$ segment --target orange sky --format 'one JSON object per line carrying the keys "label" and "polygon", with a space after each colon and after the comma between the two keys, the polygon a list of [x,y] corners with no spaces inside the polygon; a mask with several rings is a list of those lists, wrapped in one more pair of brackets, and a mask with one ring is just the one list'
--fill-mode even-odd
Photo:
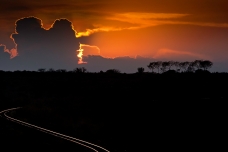
{"label": "orange sky", "polygon": [[[80,41],[84,50],[84,55],[99,55],[112,58],[122,56],[127,56],[134,57],[138,55],[151,58],[163,58],[170,59],[174,58],[179,60],[189,58],[210,59],[216,61],[224,61],[228,59],[228,8],[228,0],[165,0],[161,1],[155,0],[117,0],[113,1],[101,0],[93,1],[95,0],[55,0],[55,2],[43,0],[36,0],[32,1],[24,0],[20,0],[14,1],[10,0],[2,0],[0,8],[0,44],[6,45],[9,50],[14,48],[15,46],[10,36],[14,31],[16,20],[25,17],[34,16],[41,19],[43,23],[43,27],[47,29],[51,27],[55,20],[61,18],[66,18],[73,23],[74,28],[77,32],[76,36]],[[89,44],[83,43],[83,37],[89,37]]]}

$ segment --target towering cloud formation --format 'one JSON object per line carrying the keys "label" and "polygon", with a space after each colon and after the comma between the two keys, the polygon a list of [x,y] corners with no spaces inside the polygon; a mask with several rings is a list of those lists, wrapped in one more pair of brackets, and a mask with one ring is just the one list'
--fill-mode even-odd
{"label": "towering cloud formation", "polygon": [[5,52],[11,53],[11,58],[15,57],[19,53],[18,59],[21,65],[27,67],[31,65],[30,67],[41,68],[41,67],[48,68],[46,67],[55,68],[62,68],[71,69],[77,66],[77,51],[75,51],[79,49],[79,39],[75,37],[76,33],[72,24],[69,20],[65,19],[60,19],[56,20],[49,29],[45,29],[43,26],[42,20],[38,18],[34,17],[30,17],[26,18],[23,18],[16,21],[15,33],[12,34],[12,38],[17,46],[17,50],[15,49],[9,51],[9,50],[4,47]]}

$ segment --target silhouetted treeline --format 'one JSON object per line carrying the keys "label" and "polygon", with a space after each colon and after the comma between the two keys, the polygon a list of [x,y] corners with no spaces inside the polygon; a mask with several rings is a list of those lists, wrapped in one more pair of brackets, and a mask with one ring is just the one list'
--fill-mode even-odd
{"label": "silhouetted treeline", "polygon": [[[209,70],[213,65],[213,63],[211,61],[207,60],[196,60],[192,62],[184,61],[186,62],[168,61],[160,61],[150,62],[147,66],[151,71],[153,73],[164,73],[168,72],[171,73],[190,72],[210,72],[206,70]],[[37,72],[44,73],[44,72],[49,73],[76,73],[80,74],[85,73],[92,73],[87,70],[87,69],[83,67],[78,67],[80,68],[76,68],[70,71],[68,71],[65,69],[58,69],[56,70],[52,68],[49,69],[41,68],[36,71],[25,71],[27,70],[21,71],[18,70],[14,71],[4,71],[0,70],[0,73],[6,72],[11,73],[9,72],[22,73],[33,73]],[[118,74],[122,73],[121,72],[120,70],[116,69],[110,69],[105,71],[100,71],[99,73]],[[137,69],[137,73],[144,73],[145,69],[142,67],[140,67]]]}
{"label": "silhouetted treeline", "polygon": [[211,61],[207,60],[196,60],[192,62],[185,62],[169,61],[161,62],[163,61],[158,61],[149,63],[149,65],[147,66],[152,72],[153,73],[155,69],[156,69],[159,74],[160,70],[164,73],[165,72],[168,70],[174,70],[178,72],[195,72],[197,70],[202,70],[206,71],[207,70],[213,66],[213,63]]}
{"label": "silhouetted treeline", "polygon": [[[85,67],[78,67],[80,68],[76,68],[72,70],[68,71],[65,69],[58,69],[56,70],[52,68],[48,69],[42,68],[40,68],[36,71],[29,71],[25,70],[21,71],[20,70],[12,71],[6,71],[0,70],[0,73],[38,73],[36,72],[43,73],[80,73],[78,74],[87,73],[92,73],[88,71],[87,70]],[[107,70],[105,72],[101,71],[98,73],[107,73],[112,74],[121,73],[120,70],[116,69],[111,69]],[[94,73],[96,73],[95,71]]]}
{"label": "silhouetted treeline", "polygon": [[[190,73],[192,72],[158,74],[148,73],[143,73],[143,68],[139,68],[140,74],[123,74],[114,68],[109,71],[96,73],[91,73],[76,69],[80,74],[63,70],[56,72],[48,72],[45,70],[41,70],[33,72],[1,72],[0,75],[0,101],[1,107],[9,107],[22,106],[26,108],[12,114],[13,116],[43,127],[55,130],[102,146],[111,151],[116,151],[120,152],[129,151],[146,151],[141,148],[150,148],[152,143],[161,148],[165,143],[168,147],[183,145],[187,147],[191,147],[186,140],[181,140],[187,137],[201,143],[202,138],[195,138],[198,134],[200,128],[200,134],[208,139],[211,138],[210,130],[211,122],[220,120],[223,117],[215,117],[215,114],[220,115],[223,111],[217,108],[214,104],[223,101],[227,101],[228,97],[226,88],[228,85],[228,73],[206,73],[202,72]],[[173,141],[174,138],[181,139],[174,143],[167,142],[164,140]]]}

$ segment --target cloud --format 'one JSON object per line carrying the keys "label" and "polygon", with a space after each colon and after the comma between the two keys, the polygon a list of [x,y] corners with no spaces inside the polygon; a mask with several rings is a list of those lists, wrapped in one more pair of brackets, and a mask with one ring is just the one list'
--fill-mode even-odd
{"label": "cloud", "polygon": [[228,28],[228,23],[220,23],[193,21],[181,21],[185,19],[182,19],[189,16],[194,16],[191,14],[186,14],[166,13],[145,13],[127,12],[129,13],[116,14],[112,14],[109,16],[105,17],[106,20],[112,21],[116,21],[129,24],[129,26],[120,26],[115,25],[115,24],[107,26],[108,25],[103,25],[102,23],[93,25],[93,28],[89,28],[87,29],[83,32],[81,31],[77,33],[76,37],[88,36],[95,33],[100,32],[120,31],[125,30],[135,30],[143,28],[168,24],[173,25],[187,25],[202,26],[213,27],[224,28]]}
{"label": "cloud", "polygon": [[4,52],[8,53],[10,55],[10,59],[12,59],[17,56],[18,56],[18,54],[17,49],[14,48],[10,50],[6,48],[6,45],[0,44],[0,48],[2,46]]}
{"label": "cloud", "polygon": [[11,69],[12,67],[13,60],[11,60],[10,61],[8,52],[4,51],[6,50],[4,45],[0,45],[0,70],[6,70],[7,71]]}
{"label": "cloud", "polygon": [[126,30],[134,30],[147,27],[160,25],[168,22],[163,21],[165,22],[157,21],[159,19],[166,19],[179,18],[187,16],[189,14],[175,14],[169,13],[171,14],[161,13],[137,13],[133,12],[131,13],[115,14],[111,14],[113,15],[105,18],[108,20],[114,20],[123,22],[130,23],[128,27],[120,27],[113,25],[115,26],[103,26],[102,24],[94,25],[96,27],[92,29],[86,29],[86,31],[84,32],[79,32],[77,33],[77,37],[86,36],[88,36],[94,33],[101,32],[117,31]]}
{"label": "cloud", "polygon": [[[50,26],[56,18],[68,18],[75,26],[78,32],[77,37],[87,36],[99,32],[118,31],[131,29],[135,30],[146,27],[168,24],[187,24],[199,26],[222,27],[228,28],[228,21],[227,19],[228,11],[226,7],[228,5],[228,1],[222,0],[211,1],[205,0],[193,0],[189,1],[177,0],[166,0],[161,3],[160,1],[142,0],[117,0],[113,1],[101,0],[97,1],[91,0],[74,0],[76,1],[68,0],[63,1],[61,0],[56,0],[55,2],[43,0],[37,1],[18,0],[13,3],[7,0],[1,0],[0,13],[1,14],[0,21],[1,22],[0,29],[0,33],[8,32],[12,30],[16,19],[26,16],[36,16],[43,19],[44,27],[50,27]],[[125,27],[124,23],[131,23]],[[120,21],[124,25],[119,25]],[[109,22],[113,24],[108,24]]]}
{"label": "cloud", "polygon": [[97,55],[89,55],[84,57],[84,61],[88,63],[86,64],[82,64],[81,66],[89,70],[87,71],[94,72],[105,71],[109,69],[117,69],[124,73],[133,73],[137,72],[137,68],[140,67],[144,67],[146,72],[147,71],[148,71],[147,65],[151,62],[155,60],[154,59],[137,56],[136,58],[132,58],[127,56],[123,57],[111,58],[107,58]]}
{"label": "cloud", "polygon": [[80,48],[77,50],[78,54],[77,56],[79,59],[78,64],[83,64],[88,62],[84,62],[83,59],[83,54],[84,56],[83,52],[84,54],[84,49],[82,48],[83,44],[80,44]]}
{"label": "cloud", "polygon": [[178,61],[193,61],[197,59],[207,60],[211,60],[211,58],[203,54],[199,54],[185,51],[179,51],[168,49],[161,49],[156,52],[152,58],[144,57],[140,56],[132,57],[127,56],[123,56],[112,58],[102,57],[104,56],[98,55],[93,55],[83,56],[83,60],[88,64],[82,64],[79,66],[85,67],[88,71],[93,72],[99,72],[100,70],[105,71],[109,69],[117,69],[121,71],[122,72],[129,73],[133,73],[137,72],[137,68],[142,67],[146,70],[144,71],[150,71],[147,67],[147,65],[151,62],[160,60],[163,61],[171,60]]}
{"label": "cloud", "polygon": [[84,56],[91,55],[99,55],[100,53],[100,48],[97,46],[90,45],[86,44],[80,44],[83,49],[85,50],[83,54]]}
{"label": "cloud", "polygon": [[[228,22],[221,22],[217,23],[212,21],[202,21],[204,20],[201,15],[201,18],[200,16],[201,21],[197,20],[197,15],[193,14],[182,14],[162,13],[133,13],[118,14],[109,18],[109,19],[114,20],[123,21],[121,22],[126,22],[138,25],[139,26],[135,26],[127,28],[125,29],[138,29],[142,28],[155,26],[162,25],[189,25],[200,26],[211,27],[224,28],[228,28]],[[191,18],[189,16],[192,18],[196,18],[195,20],[193,19],[188,21],[187,19]],[[211,15],[207,15],[209,16],[203,16],[204,18],[208,17],[211,17]]]}
{"label": "cloud", "polygon": [[205,59],[210,60],[211,58],[205,55],[195,53],[191,52],[183,51],[179,51],[168,49],[159,49],[161,50],[157,51],[153,57],[153,58],[158,59],[165,59],[165,58],[170,60],[170,59],[174,60],[172,59],[179,60],[191,60],[200,59],[204,60]]}
{"label": "cloud", "polygon": [[[36,69],[41,68],[62,68],[71,69],[77,66],[78,59],[77,56],[77,50],[79,49],[80,39],[75,37],[76,32],[72,23],[67,19],[58,19],[54,22],[50,28],[46,29],[43,26],[42,20],[38,18],[34,17],[25,17],[27,18],[22,18],[16,21],[15,31],[12,35],[12,39],[13,39],[16,45],[16,49],[7,50],[5,45],[4,47],[4,51],[10,54],[11,58],[19,54],[17,58],[19,64],[23,64],[26,67],[32,67]],[[87,47],[96,48],[95,46],[91,46],[83,44],[82,47]],[[84,42],[90,42],[86,40],[90,38],[85,39],[85,38],[81,40]]]}
{"label": "cloud", "polygon": [[[0,45],[0,61],[7,60],[9,59],[8,55],[5,50],[6,50],[5,46],[4,45]],[[3,64],[1,63],[0,63],[1,65]]]}

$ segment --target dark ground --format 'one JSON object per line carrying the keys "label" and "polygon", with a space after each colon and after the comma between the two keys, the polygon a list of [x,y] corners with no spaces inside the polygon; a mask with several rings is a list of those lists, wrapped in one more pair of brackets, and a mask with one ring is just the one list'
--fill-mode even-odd
{"label": "dark ground", "polygon": [[[12,73],[2,72],[0,75],[0,110],[21,106],[25,107],[10,114],[14,117],[81,139],[92,142],[104,147],[113,152],[136,151],[162,151],[166,149],[173,150],[202,150],[215,148],[217,150],[226,144],[224,140],[227,117],[227,108],[226,104],[228,96],[227,92],[228,80],[228,74],[215,73],[211,74],[206,73],[196,74],[192,73],[170,74],[107,74],[103,73],[95,74],[89,73],[85,74],[65,73],[50,73],[20,72]],[[61,149],[65,151],[71,151],[63,148],[74,146],[80,151],[86,151],[77,146],[67,142],[7,121],[0,118],[0,145],[11,148],[22,149],[30,151],[29,147],[34,147],[37,151],[45,149],[49,151],[55,151]]]}

